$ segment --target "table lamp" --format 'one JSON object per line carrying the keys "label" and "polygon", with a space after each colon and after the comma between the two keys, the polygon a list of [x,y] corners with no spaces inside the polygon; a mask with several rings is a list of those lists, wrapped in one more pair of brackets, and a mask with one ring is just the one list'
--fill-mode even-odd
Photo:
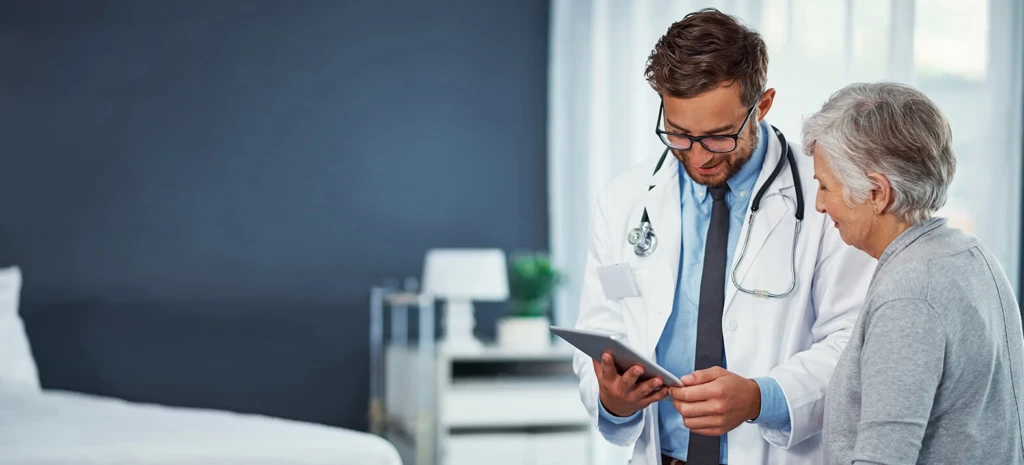
{"label": "table lamp", "polygon": [[429,249],[425,258],[423,278],[423,292],[445,301],[444,310],[444,320],[445,330],[442,342],[447,348],[457,351],[481,350],[482,344],[473,334],[475,323],[472,301],[505,301],[509,295],[506,259],[504,252],[499,249],[470,249]]}

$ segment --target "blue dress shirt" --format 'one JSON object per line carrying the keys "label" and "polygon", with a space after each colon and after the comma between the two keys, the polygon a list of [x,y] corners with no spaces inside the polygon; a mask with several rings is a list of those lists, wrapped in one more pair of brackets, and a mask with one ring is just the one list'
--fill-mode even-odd
{"label": "blue dress shirt", "polygon": [[[704,257],[704,250],[711,212],[712,201],[706,187],[693,181],[679,163],[679,183],[681,200],[682,238],[676,294],[672,310],[656,349],[655,356],[659,364],[680,377],[694,371],[699,293]],[[727,183],[730,189],[726,197],[730,212],[730,218],[727,263],[731,264],[749,203],[754,194],[753,189],[764,162],[770,128],[766,122],[760,123],[760,137],[751,159]],[[658,403],[661,446],[663,453],[685,461],[688,454],[689,431],[673,405],[671,397]],[[755,422],[776,429],[788,430],[790,426],[788,404],[777,381],[769,377],[755,379],[761,390],[761,412]],[[599,405],[600,419],[615,425],[629,427],[640,420],[640,411],[628,417],[616,417]],[[727,437],[723,435],[721,443],[722,463],[727,463]],[[723,367],[726,367],[726,353],[723,357]]]}

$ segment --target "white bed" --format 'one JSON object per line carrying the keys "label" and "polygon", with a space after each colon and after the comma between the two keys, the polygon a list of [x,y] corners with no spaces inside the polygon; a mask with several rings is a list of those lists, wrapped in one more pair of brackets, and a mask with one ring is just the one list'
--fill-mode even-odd
{"label": "white bed", "polygon": [[139,403],[69,392],[44,390],[40,386],[37,370],[18,310],[21,284],[20,268],[0,268],[0,465],[358,465],[402,465],[398,452],[390,443],[376,436],[343,429],[254,415],[246,415],[221,411],[181,408]]}
{"label": "white bed", "polygon": [[0,463],[24,465],[208,465],[402,465],[399,456],[393,445],[376,436],[343,429],[253,415],[245,415],[220,411],[178,408],[126,402],[120,400],[60,391],[37,391],[13,384],[0,382]]}

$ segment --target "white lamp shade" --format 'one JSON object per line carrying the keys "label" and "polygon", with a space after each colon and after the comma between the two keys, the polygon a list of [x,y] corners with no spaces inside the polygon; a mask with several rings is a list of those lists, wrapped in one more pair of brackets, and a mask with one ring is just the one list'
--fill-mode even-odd
{"label": "white lamp shade", "polygon": [[502,301],[507,299],[509,294],[506,259],[504,252],[499,249],[431,249],[426,253],[423,277],[423,291],[439,298],[451,300],[487,301]]}

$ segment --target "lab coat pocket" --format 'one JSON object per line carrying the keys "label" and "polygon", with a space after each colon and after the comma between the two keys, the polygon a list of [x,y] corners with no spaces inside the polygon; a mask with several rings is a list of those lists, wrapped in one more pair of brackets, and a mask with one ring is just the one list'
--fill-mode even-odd
{"label": "lab coat pocket", "polygon": [[671,312],[674,296],[674,276],[661,268],[646,268],[634,270],[640,294],[638,297],[624,299],[624,306],[625,312],[624,319],[629,327],[636,331],[631,336],[631,346],[648,356],[652,356],[654,347],[652,341],[657,341],[665,321]]}
{"label": "lab coat pocket", "polygon": [[652,270],[647,268],[633,268],[631,272],[636,287],[637,293],[633,295],[624,298],[624,301],[642,301],[651,291],[650,281],[652,274]]}
{"label": "lab coat pocket", "polygon": [[621,299],[622,307],[624,311],[623,318],[626,324],[629,344],[638,350],[643,350],[645,343],[641,336],[646,335],[646,329],[648,320],[647,303],[648,296],[653,290],[651,279],[653,274],[651,269],[633,269],[632,271],[638,291],[637,295]]}
{"label": "lab coat pocket", "polygon": [[642,273],[643,277],[638,279],[638,284],[641,289],[641,293],[643,298],[643,303],[647,312],[654,314],[665,314],[670,313],[672,308],[675,297],[675,275],[664,269],[659,268],[657,269],[647,269]]}
{"label": "lab coat pocket", "polygon": [[604,266],[597,269],[597,274],[606,300],[617,300],[630,297],[635,297],[640,295],[633,270],[628,263],[620,263],[614,265]]}

